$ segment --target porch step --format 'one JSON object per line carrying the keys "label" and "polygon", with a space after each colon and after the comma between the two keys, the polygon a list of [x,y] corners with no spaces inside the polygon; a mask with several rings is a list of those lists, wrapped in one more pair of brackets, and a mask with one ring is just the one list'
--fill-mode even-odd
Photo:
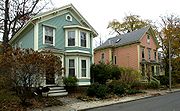
{"label": "porch step", "polygon": [[62,90],[51,90],[47,93],[55,93],[62,92],[66,92],[66,90],[64,89],[60,89]]}
{"label": "porch step", "polygon": [[62,86],[58,87],[49,87],[51,91],[52,90],[63,90],[65,88]]}
{"label": "porch step", "polygon": [[65,96],[69,93],[66,91],[66,88],[65,90],[63,86],[51,85],[45,85],[49,88],[50,88],[49,92],[48,92],[47,96]]}
{"label": "porch step", "polygon": [[58,93],[51,93],[47,95],[49,96],[65,96],[69,93],[67,92],[60,92]]}

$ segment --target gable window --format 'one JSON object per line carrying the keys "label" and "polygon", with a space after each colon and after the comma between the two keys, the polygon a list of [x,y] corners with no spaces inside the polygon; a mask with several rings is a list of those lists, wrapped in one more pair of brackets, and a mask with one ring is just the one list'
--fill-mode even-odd
{"label": "gable window", "polygon": [[75,46],[75,31],[68,31],[68,46]]}
{"label": "gable window", "polygon": [[86,47],[86,32],[80,32],[81,44],[82,47]]}
{"label": "gable window", "polygon": [[147,34],[147,43],[150,44],[150,36],[151,35]]}
{"label": "gable window", "polygon": [[142,59],[144,59],[145,58],[144,49],[143,47],[141,52],[142,54]]}
{"label": "gable window", "polygon": [[44,38],[44,43],[47,44],[54,45],[55,40],[54,42],[55,38],[55,29],[51,27],[48,26],[44,26],[44,32],[45,30],[44,35],[45,33]]}
{"label": "gable window", "polygon": [[156,60],[156,52],[154,52],[154,60]]}
{"label": "gable window", "polygon": [[151,49],[148,49],[148,58],[150,61],[151,57]]}
{"label": "gable window", "polygon": [[73,59],[69,59],[69,76],[75,76],[75,60]]}
{"label": "gable window", "polygon": [[86,61],[87,60],[81,60],[81,76],[83,77],[87,77],[86,70],[87,70]]}

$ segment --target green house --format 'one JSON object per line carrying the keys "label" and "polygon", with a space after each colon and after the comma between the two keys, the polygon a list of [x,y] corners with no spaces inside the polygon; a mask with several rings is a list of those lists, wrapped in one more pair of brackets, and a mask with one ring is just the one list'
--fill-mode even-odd
{"label": "green house", "polygon": [[[14,47],[27,48],[31,48],[37,51],[43,51],[48,50],[52,51],[55,55],[60,56],[61,56],[62,60],[62,64],[65,69],[64,74],[61,76],[66,77],[71,76],[75,76],[79,79],[78,85],[82,86],[83,85],[90,85],[90,65],[92,64],[93,60],[93,53],[92,44],[93,38],[97,36],[98,35],[96,31],[94,29],[77,10],[72,4],[70,4],[60,8],[51,10],[52,11],[45,12],[36,16],[32,17],[22,29],[20,29],[10,41],[9,43]],[[53,78],[52,76],[51,79],[46,79],[49,78],[45,76],[43,81],[44,81],[42,85],[45,86],[51,84],[62,85],[59,83],[61,83],[59,78],[55,73]]]}

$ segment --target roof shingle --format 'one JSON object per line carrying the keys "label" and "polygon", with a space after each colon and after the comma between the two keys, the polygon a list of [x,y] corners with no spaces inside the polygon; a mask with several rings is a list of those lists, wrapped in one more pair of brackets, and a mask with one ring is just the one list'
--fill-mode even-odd
{"label": "roof shingle", "polygon": [[94,49],[99,49],[108,47],[113,46],[120,46],[136,42],[139,42],[140,38],[149,30],[150,26],[149,26],[142,28],[138,30],[137,30],[121,35],[110,38],[107,40],[100,46]]}

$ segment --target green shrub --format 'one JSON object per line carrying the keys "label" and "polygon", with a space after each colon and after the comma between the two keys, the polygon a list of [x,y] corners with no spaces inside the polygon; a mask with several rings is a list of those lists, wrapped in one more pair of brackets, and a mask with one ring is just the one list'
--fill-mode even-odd
{"label": "green shrub", "polygon": [[141,74],[137,71],[133,69],[129,68],[122,68],[121,66],[120,71],[121,69],[121,75],[120,80],[121,82],[126,84],[130,86],[132,85],[130,84],[133,84],[135,82],[139,82],[141,77]]}
{"label": "green shrub", "polygon": [[108,94],[108,90],[109,91],[107,86],[105,85],[99,85],[99,86],[96,92],[96,97],[99,98],[106,98]]}
{"label": "green shrub", "polygon": [[115,85],[113,88],[113,90],[114,94],[118,95],[122,95],[125,94],[125,88],[123,86],[119,84],[120,85]]}
{"label": "green shrub", "polygon": [[128,89],[126,93],[130,95],[139,93],[143,93],[142,92],[141,90],[133,89],[129,89],[129,91]]}
{"label": "green shrub", "polygon": [[159,78],[161,86],[162,85],[168,86],[169,84],[169,77],[164,75],[165,76],[160,76]]}
{"label": "green shrub", "polygon": [[97,82],[101,84],[106,84],[107,80],[112,79],[120,79],[121,72],[118,66],[117,66],[110,64],[98,63],[100,64],[93,64],[91,67],[91,81],[92,83]]}
{"label": "green shrub", "polygon": [[144,88],[143,83],[139,82],[133,82],[131,85],[131,89],[137,89],[135,90],[143,89]]}
{"label": "green shrub", "polygon": [[123,83],[122,82],[117,80],[114,80],[109,83],[108,84],[109,89],[110,87],[110,91],[117,95],[121,95],[125,94],[125,90],[127,89],[127,85]]}
{"label": "green shrub", "polygon": [[105,85],[100,84],[96,83],[91,85],[90,85],[88,89],[87,90],[87,95],[92,97],[96,96],[94,97],[101,98],[106,98],[108,94],[109,90],[107,86]]}
{"label": "green shrub", "polygon": [[68,77],[63,79],[63,83],[67,86],[77,86],[78,79],[75,77],[70,76]]}
{"label": "green shrub", "polygon": [[153,89],[157,89],[161,86],[160,85],[159,83],[154,81],[150,81],[147,85],[147,88]]}
{"label": "green shrub", "polygon": [[95,96],[96,96],[96,92],[99,86],[99,84],[97,83],[93,83],[95,84],[91,84],[88,88],[87,91],[87,95],[92,97]]}

